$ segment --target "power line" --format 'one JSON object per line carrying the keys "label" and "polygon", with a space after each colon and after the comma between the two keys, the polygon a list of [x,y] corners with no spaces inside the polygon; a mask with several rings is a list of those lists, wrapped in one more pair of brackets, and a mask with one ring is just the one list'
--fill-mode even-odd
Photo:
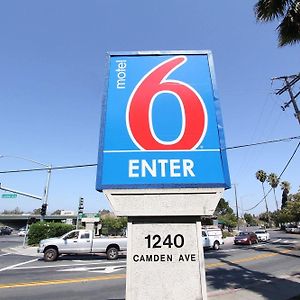
{"label": "power line", "polygon": [[[236,146],[227,147],[220,150],[230,150],[261,145],[266,144],[281,142],[287,141],[291,141],[296,139],[300,139],[300,136],[296,136],[292,137],[286,138],[271,140],[254,143]],[[53,170],[58,170],[73,169],[78,168],[95,167],[98,165],[94,163],[95,164],[84,164],[76,165],[60,166],[56,166],[58,167],[52,166],[50,169]],[[24,169],[10,170],[0,171],[0,174],[17,173],[23,172],[44,171],[48,171],[49,167],[45,168],[36,168]]]}
{"label": "power line", "polygon": [[300,139],[300,136],[295,136],[293,137],[286,138],[271,140],[265,141],[254,143],[242,145],[236,146],[227,147],[223,150],[230,150],[242,148],[247,147],[260,145],[274,143],[286,141],[290,141],[296,139]]}
{"label": "power line", "polygon": [[[96,164],[83,164],[81,165],[77,165],[63,166],[51,167],[51,170],[59,170],[70,169],[79,168],[94,167],[98,165]],[[14,170],[0,171],[0,174],[15,173],[24,172],[41,171],[49,170],[49,168],[33,168],[29,169],[22,169]]]}

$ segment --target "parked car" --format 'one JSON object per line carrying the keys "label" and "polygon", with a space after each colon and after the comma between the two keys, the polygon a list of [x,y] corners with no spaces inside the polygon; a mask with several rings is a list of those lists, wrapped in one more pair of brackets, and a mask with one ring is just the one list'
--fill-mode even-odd
{"label": "parked car", "polygon": [[298,225],[299,226],[293,225],[288,225],[287,227],[286,225],[285,231],[288,233],[300,233],[300,226]]}
{"label": "parked car", "polygon": [[5,227],[1,227],[0,230],[0,235],[10,235],[12,233],[13,229],[7,226],[3,226]]}
{"label": "parked car", "polygon": [[254,243],[258,243],[258,239],[257,235],[253,232],[239,232],[239,233],[234,239],[234,243],[235,245],[240,244],[246,244],[250,245]]}
{"label": "parked car", "polygon": [[104,253],[107,255],[107,259],[112,260],[117,259],[120,251],[127,251],[127,238],[103,238],[95,237],[94,234],[91,230],[73,230],[60,237],[47,239],[40,241],[38,249],[38,253],[44,253],[44,261],[55,261],[60,254],[81,254]]}
{"label": "parked car", "polygon": [[18,236],[24,236],[28,234],[28,231],[25,229],[20,229],[18,232]]}
{"label": "parked car", "polygon": [[255,233],[258,239],[258,241],[266,241],[270,240],[270,236],[269,232],[266,232],[268,231],[264,229],[260,229],[256,231],[255,232]]}
{"label": "parked car", "polygon": [[206,248],[210,248],[216,250],[217,250],[221,247],[219,246],[225,243],[224,242],[222,238],[222,233],[221,229],[217,228],[207,228],[203,227],[202,230],[202,237],[203,247]]}

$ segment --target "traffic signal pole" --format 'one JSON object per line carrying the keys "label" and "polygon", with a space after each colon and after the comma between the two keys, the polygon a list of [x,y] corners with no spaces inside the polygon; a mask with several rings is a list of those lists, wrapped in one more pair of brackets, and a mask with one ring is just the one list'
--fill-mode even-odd
{"label": "traffic signal pole", "polygon": [[47,214],[48,198],[48,194],[50,181],[51,173],[51,166],[50,166],[47,171],[47,178],[44,190],[43,199],[42,210],[44,210],[42,215],[42,212],[41,215],[41,222],[43,222],[45,218],[46,212]]}
{"label": "traffic signal pole", "polygon": [[81,197],[80,196],[78,206],[78,210],[76,224],[76,229],[80,228],[79,227],[79,218],[80,214],[84,213],[83,212],[84,206],[84,199],[85,198]]}

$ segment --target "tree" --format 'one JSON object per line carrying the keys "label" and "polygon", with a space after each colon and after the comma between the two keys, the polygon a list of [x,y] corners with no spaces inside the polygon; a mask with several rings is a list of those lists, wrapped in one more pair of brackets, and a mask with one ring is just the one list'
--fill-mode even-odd
{"label": "tree", "polygon": [[127,218],[125,217],[117,217],[109,215],[107,215],[101,218],[102,228],[102,234],[107,235],[122,235],[127,226]]}
{"label": "tree", "polygon": [[258,224],[257,220],[254,215],[252,215],[249,213],[245,213],[244,216],[244,218],[247,224],[251,226],[257,226]]}
{"label": "tree", "polygon": [[4,209],[3,214],[15,215],[19,215],[25,213],[18,207],[14,208],[16,209],[10,210],[5,210]]}
{"label": "tree", "polygon": [[259,0],[255,5],[254,9],[257,21],[264,22],[268,22],[276,20],[279,20],[280,23],[276,29],[278,32],[278,42],[280,47],[290,44],[294,44],[300,41],[300,0]]}
{"label": "tree", "polygon": [[215,210],[215,215],[220,215],[233,214],[233,209],[230,207],[228,202],[223,198],[222,197],[219,201],[219,202]]}
{"label": "tree", "polygon": [[223,198],[221,198],[218,204],[214,213],[218,218],[218,220],[224,224],[226,226],[230,228],[232,228],[236,227],[237,223],[237,218],[233,211],[234,210],[230,207],[228,202]]}
{"label": "tree", "polygon": [[278,176],[274,173],[270,173],[267,178],[268,183],[269,183],[273,190],[275,202],[277,210],[279,209],[279,208],[276,196],[275,190],[278,186],[279,182],[280,182]]}
{"label": "tree", "polygon": [[283,189],[282,196],[282,202],[281,209],[282,209],[286,206],[288,199],[288,195],[291,188],[291,186],[289,182],[288,181],[284,181],[280,184],[282,191]]}
{"label": "tree", "polygon": [[268,205],[267,202],[264,186],[264,182],[266,181],[267,177],[267,176],[266,172],[262,170],[258,170],[256,173],[256,178],[261,182],[263,191],[264,198],[265,202],[266,210],[267,215],[269,215]]}
{"label": "tree", "polygon": [[33,214],[36,215],[40,215],[41,213],[41,208],[37,208],[33,210]]}

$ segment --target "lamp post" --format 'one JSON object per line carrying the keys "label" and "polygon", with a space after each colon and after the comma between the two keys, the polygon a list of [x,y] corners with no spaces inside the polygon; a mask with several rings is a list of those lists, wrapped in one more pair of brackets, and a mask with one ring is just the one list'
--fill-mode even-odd
{"label": "lamp post", "polygon": [[[47,168],[47,177],[46,181],[42,198],[42,204],[47,205],[48,200],[49,184],[50,184],[51,170],[52,166],[51,165],[47,165],[38,161],[23,157],[19,156],[7,155],[0,155],[0,158],[14,158],[23,160],[31,162],[42,166]],[[44,215],[41,215],[41,221],[45,220],[44,219]]]}

